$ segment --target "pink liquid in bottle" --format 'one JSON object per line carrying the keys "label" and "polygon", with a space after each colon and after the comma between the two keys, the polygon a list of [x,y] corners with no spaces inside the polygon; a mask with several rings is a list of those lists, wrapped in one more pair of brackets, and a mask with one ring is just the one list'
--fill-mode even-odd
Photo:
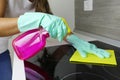
{"label": "pink liquid in bottle", "polygon": [[14,50],[16,53],[19,59],[25,60],[29,58],[30,58],[35,55],[39,52],[44,48],[46,44],[46,40],[49,36],[49,33],[45,30],[42,28],[38,29],[36,29],[30,30],[21,34],[15,38],[12,42],[12,47],[13,45]]}

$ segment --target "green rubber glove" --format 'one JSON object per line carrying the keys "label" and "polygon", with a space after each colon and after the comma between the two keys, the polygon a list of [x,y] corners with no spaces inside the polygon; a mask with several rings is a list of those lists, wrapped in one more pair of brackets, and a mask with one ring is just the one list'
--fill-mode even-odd
{"label": "green rubber glove", "polygon": [[110,56],[110,54],[106,51],[102,49],[96,47],[95,45],[83,40],[82,40],[75,35],[73,34],[69,35],[66,37],[66,39],[70,44],[72,44],[72,46],[76,48],[82,57],[87,57],[87,54],[91,53],[99,57],[100,58],[109,58]]}
{"label": "green rubber glove", "polygon": [[67,32],[67,28],[64,22],[61,17],[59,17],[57,16],[44,13],[36,12],[29,12],[27,13],[23,14],[25,15],[21,15],[18,19],[18,30],[19,28],[20,32],[24,32],[29,30],[39,28],[41,26],[46,30],[47,30],[52,38],[56,38],[60,41],[62,41],[65,36],[66,36]]}

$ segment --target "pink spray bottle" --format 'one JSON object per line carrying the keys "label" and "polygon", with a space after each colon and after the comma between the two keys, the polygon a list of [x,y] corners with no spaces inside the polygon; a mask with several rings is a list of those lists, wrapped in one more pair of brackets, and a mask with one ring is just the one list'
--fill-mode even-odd
{"label": "pink spray bottle", "polygon": [[44,48],[46,44],[46,40],[49,36],[49,33],[45,30],[42,28],[38,28],[40,29],[36,29],[30,30],[21,34],[15,38],[12,42],[12,44],[13,48],[17,55],[19,59],[25,60],[32,57],[33,56],[39,52]]}

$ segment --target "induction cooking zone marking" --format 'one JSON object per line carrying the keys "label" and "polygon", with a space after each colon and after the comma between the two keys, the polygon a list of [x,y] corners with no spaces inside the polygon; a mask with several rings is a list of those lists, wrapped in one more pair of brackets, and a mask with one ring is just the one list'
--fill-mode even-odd
{"label": "induction cooking zone marking", "polygon": [[[86,72],[74,72],[76,73],[71,73],[67,75],[60,79],[60,80],[64,80],[69,77],[73,75],[83,75],[81,74],[86,75],[84,74],[89,75],[92,77],[94,76],[94,79],[96,77],[100,77],[96,79],[103,80],[109,80],[104,77],[103,76],[92,73]],[[86,78],[88,78],[89,79],[87,75]],[[91,79],[90,78],[90,80],[91,80]]]}
{"label": "induction cooking zone marking", "polygon": [[110,68],[112,67],[108,68],[110,67],[105,68],[107,67],[102,67],[104,70],[105,71],[113,77],[118,78],[116,79],[120,79],[120,73],[119,75],[120,71],[120,56],[118,59],[118,66],[116,67]]}

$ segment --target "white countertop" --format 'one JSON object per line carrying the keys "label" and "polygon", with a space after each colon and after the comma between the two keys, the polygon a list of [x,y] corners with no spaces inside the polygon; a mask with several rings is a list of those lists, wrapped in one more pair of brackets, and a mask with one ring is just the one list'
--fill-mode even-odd
{"label": "white countertop", "polygon": [[[19,59],[18,58],[15,54],[14,56],[13,63],[13,75],[12,80],[27,80],[25,79],[24,66],[23,61]],[[114,40],[111,40],[107,38],[95,36],[96,35],[90,35],[93,37],[89,37],[89,35],[87,33],[81,32],[81,34],[74,33],[78,36],[78,37],[87,41],[89,41],[98,40],[103,41],[107,43],[111,43],[112,45],[112,43],[117,46],[120,46],[120,42],[118,40],[118,42]],[[47,46],[53,46],[58,45],[67,44],[67,43],[63,41],[62,43],[61,43],[54,39],[49,38],[47,41],[46,47]],[[84,34],[86,35],[83,35]]]}

